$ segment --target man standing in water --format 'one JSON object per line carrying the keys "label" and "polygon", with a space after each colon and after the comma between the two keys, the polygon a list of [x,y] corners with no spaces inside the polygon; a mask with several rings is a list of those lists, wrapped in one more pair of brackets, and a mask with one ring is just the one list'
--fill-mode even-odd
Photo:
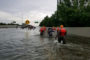
{"label": "man standing in water", "polygon": [[46,27],[44,26],[40,28],[40,35],[42,36],[46,30]]}
{"label": "man standing in water", "polygon": [[61,25],[60,24],[60,28],[61,28],[57,34],[56,38],[57,37],[58,37],[58,41],[60,44],[62,40],[64,45],[65,44],[66,44],[65,38],[67,31],[66,33],[66,29],[62,28],[65,26]]}
{"label": "man standing in water", "polygon": [[53,33],[51,33],[55,31],[51,28],[48,28],[48,33],[49,37],[53,36]]}

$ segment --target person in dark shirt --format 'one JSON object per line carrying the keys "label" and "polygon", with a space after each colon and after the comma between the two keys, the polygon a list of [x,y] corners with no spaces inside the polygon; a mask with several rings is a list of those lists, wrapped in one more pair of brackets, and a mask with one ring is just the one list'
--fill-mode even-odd
{"label": "person in dark shirt", "polygon": [[49,36],[53,36],[52,32],[54,32],[52,28],[48,28],[48,34]]}

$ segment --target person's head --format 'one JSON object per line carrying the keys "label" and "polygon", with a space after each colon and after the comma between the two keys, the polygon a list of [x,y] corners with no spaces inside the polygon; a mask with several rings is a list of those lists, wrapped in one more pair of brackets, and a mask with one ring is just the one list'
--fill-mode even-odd
{"label": "person's head", "polygon": [[63,28],[65,26],[61,25],[60,24],[60,28]]}

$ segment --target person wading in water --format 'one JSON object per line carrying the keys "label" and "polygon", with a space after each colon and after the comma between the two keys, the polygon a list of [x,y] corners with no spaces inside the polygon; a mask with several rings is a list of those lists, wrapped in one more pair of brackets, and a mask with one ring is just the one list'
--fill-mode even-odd
{"label": "person wading in water", "polygon": [[65,35],[66,37],[67,32],[65,28],[62,28],[65,26],[61,25],[60,24],[60,29],[58,33],[57,31],[57,34],[56,39],[58,36],[58,41],[60,44],[62,40],[64,45],[65,43],[66,45]]}

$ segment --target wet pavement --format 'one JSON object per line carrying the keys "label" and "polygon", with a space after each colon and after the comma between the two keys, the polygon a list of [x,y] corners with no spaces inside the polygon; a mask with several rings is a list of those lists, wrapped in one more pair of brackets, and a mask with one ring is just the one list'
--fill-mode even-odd
{"label": "wet pavement", "polygon": [[90,60],[90,48],[86,47],[83,46],[78,44],[72,43],[71,42],[63,45],[64,44],[60,44],[56,42],[55,43],[55,38],[53,37],[48,37],[48,36],[46,33],[44,36],[40,36],[39,34],[39,30],[38,28],[34,30],[21,29],[9,28],[11,29],[7,28],[9,29],[0,29],[0,60]]}

